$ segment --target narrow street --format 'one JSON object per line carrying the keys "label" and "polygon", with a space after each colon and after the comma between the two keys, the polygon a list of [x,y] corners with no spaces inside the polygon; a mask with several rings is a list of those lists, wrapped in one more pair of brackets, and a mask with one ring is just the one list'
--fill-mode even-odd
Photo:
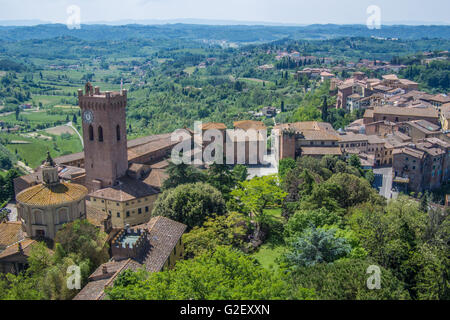
{"label": "narrow street", "polygon": [[380,183],[376,184],[376,186],[379,190],[380,195],[381,195],[387,199],[396,198],[397,198],[398,194],[398,193],[392,191],[393,174],[393,170],[391,166],[386,168],[377,168],[373,170],[374,174],[382,176],[382,180],[380,185]]}

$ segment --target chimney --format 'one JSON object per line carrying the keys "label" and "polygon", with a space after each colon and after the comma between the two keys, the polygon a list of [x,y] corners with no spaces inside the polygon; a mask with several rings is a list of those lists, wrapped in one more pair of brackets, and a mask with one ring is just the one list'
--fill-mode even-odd
{"label": "chimney", "polygon": [[108,272],[107,266],[105,265],[103,265],[102,269],[102,273],[105,274],[109,273]]}
{"label": "chimney", "polygon": [[100,93],[100,89],[97,85],[94,89],[95,91],[94,90],[95,94],[95,95],[99,95]]}

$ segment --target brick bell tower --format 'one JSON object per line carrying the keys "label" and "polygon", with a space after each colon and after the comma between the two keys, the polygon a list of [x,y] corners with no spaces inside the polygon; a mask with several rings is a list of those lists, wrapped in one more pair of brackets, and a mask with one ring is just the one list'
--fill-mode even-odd
{"label": "brick bell tower", "polygon": [[81,110],[85,158],[84,163],[86,174],[86,185],[90,192],[103,188],[114,185],[117,179],[125,175],[128,168],[126,127],[126,116],[127,94],[127,90],[121,90],[121,92],[100,92],[99,86],[94,88],[88,81],[85,86],[85,92],[78,90],[79,106]]}

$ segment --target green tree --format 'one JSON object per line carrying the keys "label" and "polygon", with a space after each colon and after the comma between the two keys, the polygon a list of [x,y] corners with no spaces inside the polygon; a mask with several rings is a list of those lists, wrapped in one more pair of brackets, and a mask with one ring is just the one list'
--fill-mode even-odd
{"label": "green tree", "polygon": [[269,175],[271,176],[257,177],[240,183],[238,188],[232,191],[231,194],[235,199],[238,205],[242,208],[244,213],[248,214],[255,225],[255,232],[254,237],[256,241],[259,241],[261,236],[261,225],[268,219],[263,210],[268,207],[280,206],[287,194],[287,193],[283,191],[279,185],[279,178],[275,175]]}
{"label": "green tree", "polygon": [[232,246],[239,249],[244,249],[244,245],[249,228],[247,218],[240,213],[232,212],[226,215],[209,218],[205,221],[202,227],[194,227],[190,232],[183,234],[183,242],[185,246],[185,256],[191,258],[205,252],[212,251],[218,246]]}
{"label": "green tree", "polygon": [[322,120],[323,122],[327,122],[328,120],[328,105],[327,96],[324,96],[321,110],[322,114]]}
{"label": "green tree", "polygon": [[288,238],[301,235],[306,229],[312,226],[317,228],[319,227],[335,225],[339,225],[343,222],[341,218],[337,213],[331,212],[325,208],[321,208],[314,210],[301,210],[296,212],[293,216],[289,218],[288,222],[285,227],[285,236]]}
{"label": "green tree", "polygon": [[238,164],[239,165],[234,166],[233,171],[234,179],[238,182],[242,182],[246,180],[247,180],[248,175],[248,171],[246,166]]}
{"label": "green tree", "polygon": [[78,256],[80,261],[86,260],[90,261],[91,270],[108,260],[109,255],[108,254],[107,235],[86,220],[75,220],[75,221],[64,225],[62,229],[58,231],[55,238],[55,242],[60,245],[63,252],[70,254],[74,254]]}
{"label": "green tree", "polygon": [[292,274],[292,282],[297,286],[314,290],[317,294],[317,299],[322,300],[399,300],[410,299],[408,292],[404,287],[404,284],[394,276],[390,270],[381,267],[381,289],[377,290],[369,290],[367,287],[367,280],[368,276],[367,271],[368,267],[377,263],[369,260],[349,259],[344,259],[329,263],[322,263],[309,267],[301,267],[296,269]]}
{"label": "green tree", "polygon": [[169,177],[164,181],[163,185],[163,189],[168,190],[166,189],[174,188],[180,185],[185,184],[200,182],[204,181],[205,179],[204,175],[199,170],[192,166],[188,165],[184,163],[176,164],[170,162],[168,167],[166,171]]}
{"label": "green tree", "polygon": [[379,205],[369,204],[353,209],[349,221],[350,225],[360,239],[362,247],[383,267],[391,269],[395,276],[404,282],[413,299],[422,297],[433,299],[438,297],[442,299],[449,296],[449,276],[448,271],[450,267],[448,256],[448,241],[450,233],[450,219],[448,213],[430,211],[426,213],[420,209],[420,203],[403,196],[389,202],[386,208]]}
{"label": "green tree", "polygon": [[286,254],[286,259],[287,263],[295,268],[303,266],[313,266],[318,263],[329,263],[346,256],[351,252],[351,246],[347,239],[338,237],[335,237],[336,230],[334,229],[327,230],[313,227],[307,229],[303,234],[299,236],[290,243],[290,252]]}
{"label": "green tree", "polygon": [[215,215],[222,215],[225,211],[225,202],[220,192],[216,189],[208,184],[199,182],[194,184],[184,184],[172,189],[164,191],[157,199],[152,213],[153,216],[164,216],[187,225],[189,229],[197,226],[201,226],[206,219]]}
{"label": "green tree", "polygon": [[288,173],[288,172],[296,167],[296,163],[294,159],[290,158],[285,158],[279,161],[279,167],[278,171],[281,181]]}
{"label": "green tree", "polygon": [[41,300],[46,298],[43,292],[40,291],[34,278],[29,278],[26,274],[22,273],[17,276],[10,274],[0,276],[0,300]]}
{"label": "green tree", "polygon": [[[150,273],[126,271],[121,274],[112,287],[106,290],[109,297],[114,300],[130,299],[149,300],[217,300],[228,299],[232,300],[287,299],[291,298],[310,299],[314,297],[314,292],[310,290],[299,290],[294,293],[283,277],[278,274],[267,271],[257,264],[255,260],[238,251],[225,247],[219,247],[213,252],[207,252],[193,259],[178,262],[175,269],[156,273]],[[299,296],[297,292],[303,293]]]}
{"label": "green tree", "polygon": [[235,178],[233,174],[229,169],[227,165],[221,164],[213,163],[208,169],[206,173],[206,182],[214,187],[221,192],[224,198],[227,199],[229,198],[229,194],[234,187],[236,186],[236,182]]}

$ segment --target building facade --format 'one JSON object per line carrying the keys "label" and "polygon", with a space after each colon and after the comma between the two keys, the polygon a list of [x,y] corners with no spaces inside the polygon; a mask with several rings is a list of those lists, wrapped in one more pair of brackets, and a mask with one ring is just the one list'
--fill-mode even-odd
{"label": "building facade", "polygon": [[77,219],[86,219],[85,197],[89,194],[87,188],[81,185],[70,183],[60,182],[56,165],[48,153],[47,159],[42,167],[42,177],[43,183],[36,185],[21,192],[16,196],[18,215],[24,230],[29,237],[54,239],[58,230],[62,228],[64,224],[71,222]]}
{"label": "building facade", "polygon": [[93,88],[91,84],[86,83],[84,95],[82,90],[78,91],[79,106],[81,110],[84,147],[84,167],[86,171],[86,184],[89,190],[92,191],[111,186],[115,184],[117,178],[124,176],[128,168],[127,142],[126,131],[126,116],[125,112],[127,103],[127,91],[123,90],[120,92],[101,92],[98,87]]}

